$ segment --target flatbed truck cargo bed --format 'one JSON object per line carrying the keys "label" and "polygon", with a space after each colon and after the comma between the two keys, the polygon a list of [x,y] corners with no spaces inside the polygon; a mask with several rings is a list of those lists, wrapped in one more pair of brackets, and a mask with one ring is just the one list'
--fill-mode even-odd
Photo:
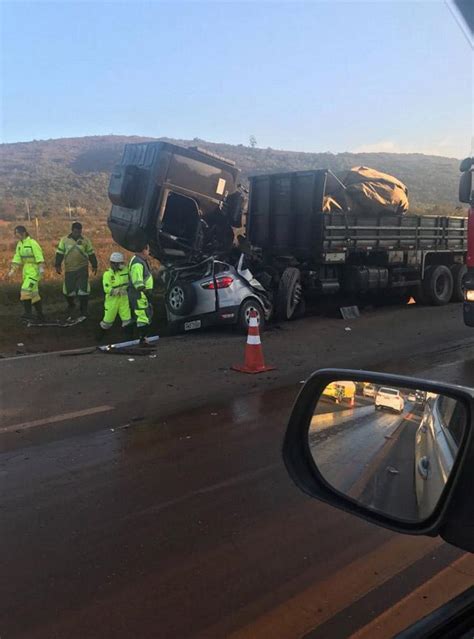
{"label": "flatbed truck cargo bed", "polygon": [[252,267],[257,276],[274,291],[276,315],[281,319],[289,319],[301,313],[305,297],[329,293],[344,292],[350,297],[406,300],[412,295],[420,302],[440,305],[451,301],[461,301],[467,242],[467,221],[465,217],[422,216],[390,214],[383,210],[374,214],[355,214],[350,211],[324,212],[326,197],[344,187],[330,170],[316,170],[251,176],[248,214],[246,222],[246,234],[254,256]]}

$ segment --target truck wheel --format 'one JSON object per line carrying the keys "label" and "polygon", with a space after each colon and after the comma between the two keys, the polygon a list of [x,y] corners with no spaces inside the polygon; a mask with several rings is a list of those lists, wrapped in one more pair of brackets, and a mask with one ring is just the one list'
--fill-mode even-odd
{"label": "truck wheel", "polygon": [[295,312],[302,299],[301,275],[299,269],[293,267],[289,267],[284,270],[279,283],[275,304],[275,315],[278,320],[290,320],[295,316]]}
{"label": "truck wheel", "polygon": [[238,328],[241,333],[247,334],[249,326],[250,316],[253,310],[257,315],[257,320],[260,332],[265,331],[265,317],[262,305],[255,298],[251,298],[244,301],[240,306],[238,320]]}
{"label": "truck wheel", "polygon": [[464,264],[453,264],[450,268],[453,279],[453,291],[451,299],[452,302],[461,302],[464,300],[463,287],[463,279],[467,271],[467,266]]}
{"label": "truck wheel", "polygon": [[166,293],[165,303],[168,311],[173,314],[179,316],[184,316],[190,314],[193,310],[196,304],[197,298],[195,289],[190,283],[177,281]]}
{"label": "truck wheel", "polygon": [[425,276],[423,280],[423,291],[425,294],[430,304],[439,306],[449,303],[453,292],[453,277],[449,268],[446,265],[430,266],[426,269]]}

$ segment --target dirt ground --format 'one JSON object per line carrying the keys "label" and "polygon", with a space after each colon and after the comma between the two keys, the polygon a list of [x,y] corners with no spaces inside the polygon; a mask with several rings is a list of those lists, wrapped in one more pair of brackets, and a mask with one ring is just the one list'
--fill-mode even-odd
{"label": "dirt ground", "polygon": [[[18,354],[28,354],[89,347],[93,345],[123,341],[124,335],[118,322],[106,335],[99,338],[99,323],[102,318],[103,302],[100,290],[100,282],[96,281],[92,283],[92,290],[89,306],[89,316],[86,322],[70,327],[27,327],[21,320],[22,308],[20,302],[16,301],[17,289],[12,287],[8,292],[4,286],[0,290],[4,297],[8,297],[8,303],[0,306],[0,355],[7,356]],[[344,328],[347,324],[340,316],[338,304],[325,300],[321,306],[309,308],[307,316],[303,321],[276,323],[271,321],[267,326],[266,333],[285,332],[285,341],[293,334],[291,327],[311,326],[311,319],[319,326],[333,325]],[[45,313],[48,319],[64,319],[70,314],[62,295],[58,294],[58,287],[52,283],[44,284],[42,293]],[[193,332],[186,335],[186,340],[193,340],[193,336],[199,339],[213,337],[217,339],[239,335],[235,327],[226,327],[222,326]],[[158,294],[151,334],[158,334],[162,337],[172,336],[166,323],[165,310]],[[370,307],[362,310],[361,321],[374,316],[376,310]],[[390,312],[390,308],[385,308],[382,313]]]}

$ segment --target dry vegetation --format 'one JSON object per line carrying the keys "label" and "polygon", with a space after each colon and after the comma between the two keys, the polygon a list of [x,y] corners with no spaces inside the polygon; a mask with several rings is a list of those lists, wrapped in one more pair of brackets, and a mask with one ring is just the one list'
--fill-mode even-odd
{"label": "dry vegetation", "polygon": [[[30,223],[22,221],[10,222],[0,222],[0,279],[2,283],[0,287],[0,302],[2,306],[18,302],[18,288],[21,278],[19,272],[10,280],[6,279],[10,266],[16,243],[13,232],[14,227],[18,224],[25,224],[32,236],[40,242],[45,256],[46,270],[43,282],[43,288],[47,285],[48,297],[55,300],[61,299],[62,278],[54,271],[54,259],[56,247],[60,238],[70,232],[71,220],[67,218],[43,219],[39,218],[37,227],[34,220]],[[88,236],[93,243],[99,263],[99,276],[108,266],[108,260],[111,252],[117,250],[129,255],[114,243],[107,227],[105,217],[84,216],[80,220],[84,228],[84,235]],[[92,289],[96,291],[100,290],[100,281]]]}

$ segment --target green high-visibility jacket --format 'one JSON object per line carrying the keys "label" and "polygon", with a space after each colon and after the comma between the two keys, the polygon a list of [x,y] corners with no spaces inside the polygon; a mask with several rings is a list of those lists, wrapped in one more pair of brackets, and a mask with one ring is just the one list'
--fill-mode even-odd
{"label": "green high-visibility jacket", "polygon": [[103,288],[106,295],[110,295],[112,290],[118,291],[121,295],[127,295],[129,283],[129,273],[128,268],[124,266],[121,270],[115,271],[111,268],[105,271],[102,278]]}
{"label": "green high-visibility jacket", "polygon": [[144,289],[149,290],[153,289],[153,277],[149,266],[146,260],[136,255],[132,257],[129,266],[130,286],[137,291],[140,291]]}

